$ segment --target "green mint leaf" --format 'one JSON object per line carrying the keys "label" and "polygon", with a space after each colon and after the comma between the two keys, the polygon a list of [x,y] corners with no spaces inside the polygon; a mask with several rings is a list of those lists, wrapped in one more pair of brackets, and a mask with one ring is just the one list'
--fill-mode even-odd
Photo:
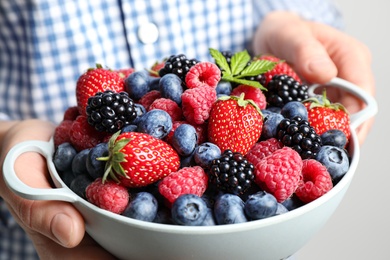
{"label": "green mint leaf", "polygon": [[239,78],[251,76],[256,76],[260,74],[264,73],[271,70],[275,67],[278,62],[274,62],[266,60],[257,60],[255,61],[254,61],[248,66],[243,70],[241,72],[239,76],[238,75]]}
{"label": "green mint leaf", "polygon": [[250,80],[240,79],[236,77],[234,77],[230,75],[223,75],[222,78],[224,80],[237,83],[240,84],[252,86],[258,88],[260,88],[262,90],[266,90],[266,88],[265,88],[257,81]]}
{"label": "green mint leaf", "polygon": [[230,67],[226,59],[222,54],[222,53],[217,50],[210,48],[209,47],[209,51],[211,55],[214,59],[216,63],[221,69],[223,71],[224,71],[230,75],[232,74]]}
{"label": "green mint leaf", "polygon": [[232,71],[232,75],[239,75],[247,65],[251,58],[249,54],[245,49],[244,51],[238,52],[233,55],[231,59],[231,63],[230,66]]}

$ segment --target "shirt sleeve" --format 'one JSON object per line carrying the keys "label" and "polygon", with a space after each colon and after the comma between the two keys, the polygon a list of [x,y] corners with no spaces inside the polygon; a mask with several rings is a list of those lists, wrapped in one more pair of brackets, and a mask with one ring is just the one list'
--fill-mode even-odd
{"label": "shirt sleeve", "polygon": [[309,20],[323,23],[329,25],[338,29],[344,29],[344,24],[342,14],[337,5],[333,1],[329,0],[266,0],[260,1],[255,1],[255,8],[260,17],[264,17],[268,13],[274,11],[290,11],[295,13],[299,15],[303,18]]}

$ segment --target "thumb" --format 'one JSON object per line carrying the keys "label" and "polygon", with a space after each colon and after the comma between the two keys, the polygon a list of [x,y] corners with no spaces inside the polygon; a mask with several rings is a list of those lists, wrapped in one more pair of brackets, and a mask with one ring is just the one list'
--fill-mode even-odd
{"label": "thumb", "polygon": [[282,12],[276,12],[265,19],[263,23],[256,33],[254,41],[254,50],[256,54],[263,53],[270,53],[278,57],[287,61],[301,77],[310,82],[321,83],[327,82],[337,75],[337,69],[329,55],[323,43],[318,40],[309,25],[309,22],[303,20],[298,16],[294,14]]}
{"label": "thumb", "polygon": [[[19,223],[31,236],[35,236],[37,232],[49,238],[63,246],[68,248],[73,247],[79,244],[83,237],[85,232],[84,221],[80,214],[70,203],[57,201],[36,201],[23,199],[13,194],[12,204],[8,206]],[[48,179],[45,160],[39,154],[33,153],[25,153],[18,158],[15,164],[15,170],[21,180],[31,187],[38,188],[52,188]]]}

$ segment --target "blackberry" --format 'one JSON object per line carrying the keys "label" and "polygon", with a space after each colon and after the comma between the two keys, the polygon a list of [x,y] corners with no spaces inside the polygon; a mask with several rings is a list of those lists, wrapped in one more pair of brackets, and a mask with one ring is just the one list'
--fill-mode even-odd
{"label": "blackberry", "polygon": [[287,103],[291,101],[302,101],[308,98],[308,86],[304,84],[301,84],[292,77],[284,74],[279,75],[274,75],[267,85],[267,90],[269,91],[264,91],[267,101],[269,106],[283,107]]}
{"label": "blackberry", "polygon": [[185,78],[187,73],[191,67],[198,63],[199,63],[199,61],[195,59],[187,59],[186,55],[182,54],[178,54],[180,55],[171,55],[165,62],[164,67],[159,70],[159,76],[161,77],[167,74],[172,73],[178,76],[182,81],[183,82],[185,82]]}
{"label": "blackberry", "polygon": [[248,189],[249,189],[254,179],[254,167],[251,163],[246,160],[242,154],[237,152],[233,152],[230,150],[226,150],[218,159],[214,159],[211,164],[210,169],[210,179],[212,183],[216,185],[217,188],[228,193],[239,195],[243,193]]}
{"label": "blackberry", "polygon": [[88,123],[92,126],[98,131],[103,132],[103,131],[113,133],[119,130],[123,127],[131,123],[137,116],[137,112],[135,107],[134,102],[129,96],[127,92],[122,92],[118,93],[111,90],[107,90],[103,92],[98,92],[93,96],[88,99],[86,111],[88,118]]}
{"label": "blackberry", "polygon": [[322,145],[320,136],[316,133],[313,127],[311,127],[308,121],[303,119],[300,117],[295,117],[292,119],[284,118],[279,124],[277,128],[277,137],[284,145],[292,148],[299,153],[302,159],[306,159],[315,158]]}

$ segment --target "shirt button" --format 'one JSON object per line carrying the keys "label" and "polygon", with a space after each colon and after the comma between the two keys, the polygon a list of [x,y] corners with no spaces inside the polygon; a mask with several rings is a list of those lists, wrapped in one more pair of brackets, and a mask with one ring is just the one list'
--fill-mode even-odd
{"label": "shirt button", "polygon": [[141,25],[138,30],[138,37],[141,42],[145,44],[151,44],[157,41],[157,40],[159,36],[159,32],[157,26],[153,23],[147,23],[142,25]]}

